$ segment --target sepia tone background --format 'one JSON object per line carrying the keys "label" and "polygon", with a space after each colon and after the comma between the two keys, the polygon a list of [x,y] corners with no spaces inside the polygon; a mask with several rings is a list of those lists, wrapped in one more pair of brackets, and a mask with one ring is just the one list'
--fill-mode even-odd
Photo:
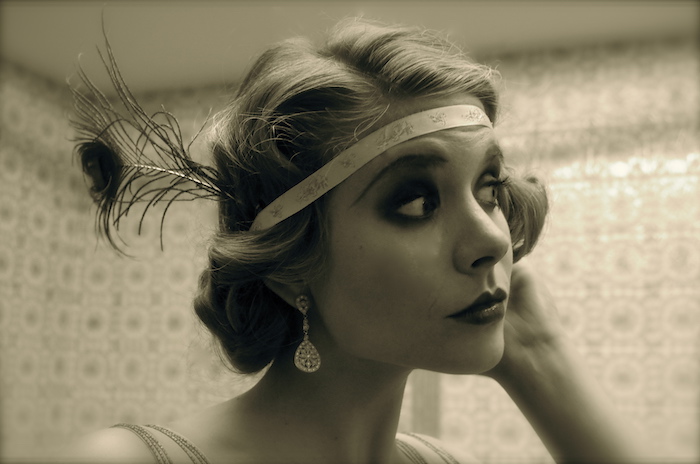
{"label": "sepia tone background", "polygon": [[[542,241],[530,259],[550,284],[566,327],[595,376],[629,420],[647,430],[671,462],[697,462],[700,458],[700,209],[699,65],[697,33],[679,19],[679,30],[623,36],[604,32],[572,39],[560,30],[561,41],[545,36],[506,41],[472,41],[443,25],[483,62],[497,67],[504,76],[501,118],[497,129],[508,159],[522,171],[537,174],[548,183],[553,208]],[[248,388],[255,379],[240,378],[226,371],[210,349],[208,335],[197,325],[190,305],[197,277],[203,267],[207,239],[215,223],[213,205],[182,203],[171,209],[165,222],[164,251],[160,250],[158,221],[146,222],[140,236],[136,235],[137,219],[125,222],[122,232],[135,258],[119,257],[95,237],[92,205],[73,156],[68,118],[72,102],[65,81],[83,44],[71,51],[60,79],[39,64],[13,56],[13,48],[2,42],[0,74],[0,458],[9,461],[34,458],[51,445],[116,422],[157,423],[219,401]],[[489,463],[533,463],[550,461],[540,441],[504,392],[491,380],[475,376],[452,376],[417,371],[410,379],[400,429],[435,434]],[[186,137],[195,134],[211,112],[224,106],[238,74],[216,69],[210,82],[171,77],[167,59],[149,69],[129,68],[142,57],[124,39],[128,26],[117,1],[103,11],[117,57],[134,80],[143,105],[155,111],[162,105],[178,117]],[[379,2],[384,8],[376,14],[379,18],[442,28],[436,17],[454,18],[457,7],[447,2],[417,18],[402,17],[401,10],[421,11],[413,2]],[[50,7],[40,2],[28,2],[31,12],[4,1],[1,20],[5,32],[8,18],[37,18],[23,26],[30,31],[41,25]],[[474,1],[472,9],[498,25],[508,3],[495,10]],[[363,13],[373,18],[371,7],[338,1],[347,8],[326,16]],[[156,38],[141,39],[142,55],[161,46]],[[87,30],[99,29],[101,7],[92,10]],[[98,33],[83,39],[90,50],[102,41]],[[272,19],[284,14],[281,4],[269,2]],[[97,57],[86,52],[83,62],[94,70]],[[187,55],[180,56],[183,75],[191,71]],[[236,67],[245,67],[251,56],[236,57]],[[284,32],[271,27],[268,43]],[[197,143],[194,152],[206,160],[202,143]],[[299,8],[310,8],[314,2],[299,2]],[[633,8],[624,17],[634,22]],[[181,9],[190,2],[175,2]]]}

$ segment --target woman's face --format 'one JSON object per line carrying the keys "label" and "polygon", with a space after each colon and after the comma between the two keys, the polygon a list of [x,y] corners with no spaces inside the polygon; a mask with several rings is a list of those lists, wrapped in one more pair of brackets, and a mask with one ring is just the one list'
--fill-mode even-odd
{"label": "woman's face", "polygon": [[[503,351],[503,316],[507,299],[493,307],[493,299],[485,303],[492,308],[464,314],[464,310],[485,293],[504,299],[509,289],[512,264],[512,249],[508,225],[495,199],[501,174],[501,155],[491,128],[470,125],[424,135],[392,147],[359,170],[331,192],[327,203],[330,222],[329,271],[323,279],[310,286],[316,308],[311,316],[311,338],[320,337],[319,351],[334,350],[345,356],[410,368],[419,368],[451,373],[478,373],[491,368],[499,361]],[[447,98],[411,101],[395,108],[386,118],[385,123],[425,109],[460,104],[482,106],[476,98],[467,95]]]}

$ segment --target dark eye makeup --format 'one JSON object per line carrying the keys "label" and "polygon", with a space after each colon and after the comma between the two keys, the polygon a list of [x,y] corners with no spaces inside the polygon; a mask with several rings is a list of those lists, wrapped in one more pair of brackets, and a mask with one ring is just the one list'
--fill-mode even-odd
{"label": "dark eye makeup", "polygon": [[[384,178],[381,189],[384,193],[380,202],[380,213],[389,221],[402,225],[418,224],[432,219],[442,204],[444,192],[440,182],[441,176],[436,177],[436,168],[445,164],[447,160],[444,156],[433,154],[411,154],[398,159],[385,168],[374,179],[368,188],[378,180]],[[502,176],[503,166],[503,155],[496,144],[487,149],[482,170],[473,188],[474,199],[486,210],[491,211],[499,206],[499,201],[507,184],[507,179]]]}
{"label": "dark eye makeup", "polygon": [[430,218],[439,206],[440,200],[437,187],[432,179],[425,178],[414,178],[410,179],[405,179],[392,189],[387,197],[383,207],[384,214],[387,218],[396,222],[405,223],[417,222]]}
{"label": "dark eye makeup", "polygon": [[[434,180],[428,176],[407,179],[403,179],[394,187],[390,189],[382,208],[385,217],[394,222],[407,225],[425,221],[433,217],[440,206],[441,202],[439,189]],[[507,186],[507,177],[502,177],[499,170],[484,173],[477,185],[474,194],[476,200],[485,208],[492,210],[499,206],[499,200],[502,196],[503,191]]]}

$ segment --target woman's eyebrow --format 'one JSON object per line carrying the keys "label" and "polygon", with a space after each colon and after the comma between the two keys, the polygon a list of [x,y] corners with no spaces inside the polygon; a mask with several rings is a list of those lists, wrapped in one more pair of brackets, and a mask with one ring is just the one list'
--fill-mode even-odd
{"label": "woman's eyebrow", "polygon": [[500,166],[505,165],[504,156],[500,147],[496,142],[493,142],[487,149],[485,152],[484,158],[481,165],[492,166]]}
{"label": "woman's eyebrow", "polygon": [[371,187],[389,172],[406,169],[422,169],[429,168],[444,164],[449,161],[442,156],[437,154],[408,154],[398,158],[382,169],[376,174],[358,197],[353,203],[353,205],[360,201]]}

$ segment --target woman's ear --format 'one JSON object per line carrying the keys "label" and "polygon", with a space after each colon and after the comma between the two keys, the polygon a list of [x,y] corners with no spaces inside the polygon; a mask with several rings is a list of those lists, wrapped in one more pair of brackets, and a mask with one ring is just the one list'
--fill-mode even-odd
{"label": "woman's ear", "polygon": [[267,287],[291,306],[296,308],[296,300],[299,295],[309,293],[304,289],[306,288],[302,283],[298,284],[285,284],[268,279],[264,279],[263,281],[266,287]]}

